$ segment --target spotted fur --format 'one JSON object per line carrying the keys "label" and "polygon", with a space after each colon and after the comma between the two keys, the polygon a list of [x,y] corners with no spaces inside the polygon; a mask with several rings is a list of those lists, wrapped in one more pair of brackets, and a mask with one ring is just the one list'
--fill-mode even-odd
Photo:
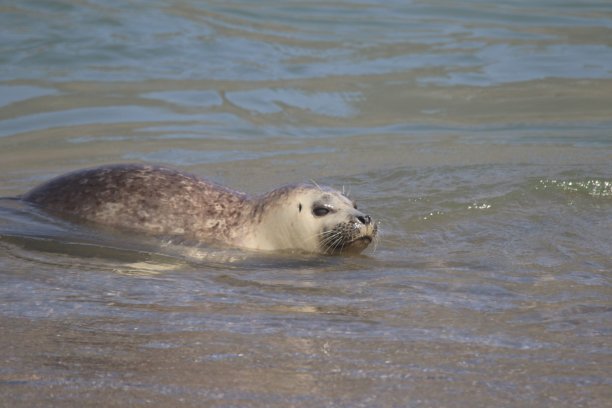
{"label": "spotted fur", "polygon": [[[207,243],[221,243],[241,247],[266,250],[293,249],[327,253],[341,252],[352,246],[362,251],[376,234],[376,224],[361,225],[357,220],[363,217],[350,200],[335,190],[304,184],[281,187],[261,196],[253,197],[190,174],[159,166],[130,164],[126,165],[112,165],[76,171],[55,178],[29,191],[21,198],[59,216],[77,221],[85,221],[130,231]],[[320,202],[335,208],[333,216],[318,220],[308,209]],[[325,231],[336,231],[333,242],[325,235]],[[340,225],[344,225],[342,232],[338,233]]]}

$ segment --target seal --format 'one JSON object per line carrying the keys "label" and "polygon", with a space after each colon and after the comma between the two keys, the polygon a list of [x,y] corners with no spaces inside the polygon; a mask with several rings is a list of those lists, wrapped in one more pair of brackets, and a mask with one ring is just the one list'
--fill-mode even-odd
{"label": "seal", "polygon": [[160,166],[135,164],[118,164],[74,171],[57,177],[32,189],[19,198],[53,214],[69,220],[93,223],[131,232],[142,233],[174,240],[226,245],[256,250],[299,250],[313,253],[330,254],[361,253],[377,235],[377,224],[367,215],[358,210],[355,202],[337,190],[312,184],[287,185],[258,196],[251,196],[184,172]]}

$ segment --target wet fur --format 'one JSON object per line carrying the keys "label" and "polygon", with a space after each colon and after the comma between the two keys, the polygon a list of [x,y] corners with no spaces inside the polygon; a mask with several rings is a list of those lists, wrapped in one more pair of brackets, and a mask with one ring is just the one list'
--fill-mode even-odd
{"label": "wet fur", "polygon": [[[156,166],[132,164],[128,165],[114,165],[76,171],[58,177],[35,188],[21,198],[59,216],[168,238],[177,237],[181,240],[227,244],[255,249],[303,249],[311,252],[340,253],[364,232],[355,221],[357,210],[353,210],[350,200],[334,190],[308,185],[285,186],[258,197],[250,197],[245,194],[177,170]],[[301,198],[322,196],[337,202],[339,207],[351,206],[351,213],[342,218],[321,220],[303,218],[313,215],[302,212]],[[368,245],[358,241],[354,248],[359,252]],[[376,233],[376,226],[366,228],[373,237]],[[313,231],[301,231],[312,227]],[[318,228],[314,223],[321,223]]]}

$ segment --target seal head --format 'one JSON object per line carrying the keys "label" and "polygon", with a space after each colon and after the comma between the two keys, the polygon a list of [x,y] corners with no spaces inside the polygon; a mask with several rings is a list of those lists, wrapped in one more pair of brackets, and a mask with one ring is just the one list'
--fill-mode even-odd
{"label": "seal head", "polygon": [[311,252],[332,254],[343,253],[360,253],[370,244],[377,234],[377,226],[370,217],[357,209],[356,203],[338,191],[330,188],[307,184],[300,184],[282,187],[255,199],[254,211],[255,233],[246,236],[242,244],[246,247],[262,249],[298,248]]}

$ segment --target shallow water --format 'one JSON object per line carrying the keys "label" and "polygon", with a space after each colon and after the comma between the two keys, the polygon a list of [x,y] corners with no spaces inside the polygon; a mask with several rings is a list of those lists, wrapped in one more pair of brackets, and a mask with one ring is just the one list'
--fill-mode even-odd
{"label": "shallow water", "polygon": [[611,286],[612,254],[612,8],[606,1],[466,2],[233,2],[155,1],[78,1],[66,2],[23,1],[0,8],[0,197],[13,197],[56,174],[77,168],[112,162],[149,161],[176,166],[253,194],[281,184],[311,180],[345,189],[382,224],[378,246],[358,257],[321,257],[161,247],[148,239],[97,231],[59,221],[10,199],[0,200],[0,401],[2,406],[317,406],[609,406],[612,402]]}

